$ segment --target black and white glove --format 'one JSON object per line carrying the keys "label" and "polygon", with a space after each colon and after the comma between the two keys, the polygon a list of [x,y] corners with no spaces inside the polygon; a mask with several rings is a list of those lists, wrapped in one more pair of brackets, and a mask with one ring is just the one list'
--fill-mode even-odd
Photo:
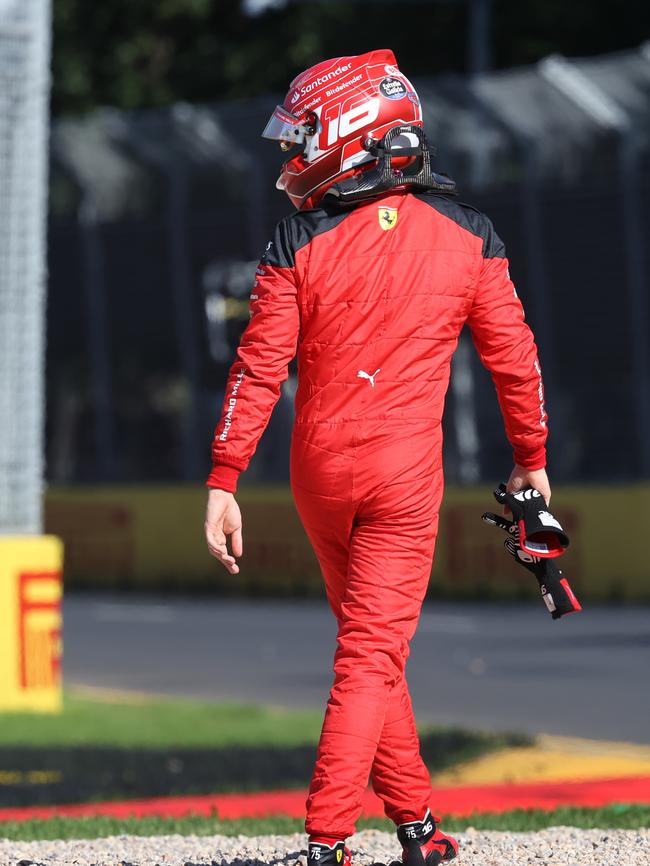
{"label": "black and white glove", "polygon": [[553,619],[558,619],[564,615],[582,610],[580,603],[571,588],[567,579],[552,559],[535,556],[522,549],[520,542],[518,523],[491,512],[486,512],[481,516],[484,521],[500,528],[510,536],[504,543],[504,547],[517,563],[523,566],[534,575],[538,582],[543,600]]}
{"label": "black and white glove", "polygon": [[565,551],[569,544],[568,536],[557,519],[550,511],[539,491],[530,487],[515,493],[507,493],[505,484],[501,483],[493,494],[498,503],[509,508],[518,529],[519,544],[522,550],[535,557],[552,558],[559,556]]}

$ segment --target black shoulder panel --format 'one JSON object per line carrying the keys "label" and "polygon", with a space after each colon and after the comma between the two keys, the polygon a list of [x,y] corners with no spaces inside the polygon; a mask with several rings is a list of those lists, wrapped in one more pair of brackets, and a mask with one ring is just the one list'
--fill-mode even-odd
{"label": "black shoulder panel", "polygon": [[504,244],[495,231],[491,221],[486,215],[469,205],[462,203],[440,194],[423,193],[416,195],[418,199],[430,206],[465,229],[483,240],[483,258],[504,258],[506,254]]}
{"label": "black shoulder panel", "polygon": [[295,253],[310,242],[314,237],[335,228],[352,212],[353,208],[328,207],[302,211],[298,211],[281,220],[276,227],[272,240],[268,243],[262,258],[262,263],[278,267],[293,267],[295,263]]}

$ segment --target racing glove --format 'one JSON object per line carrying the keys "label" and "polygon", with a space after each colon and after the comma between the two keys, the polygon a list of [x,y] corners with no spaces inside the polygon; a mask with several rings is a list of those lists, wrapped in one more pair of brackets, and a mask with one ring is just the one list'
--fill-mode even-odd
{"label": "racing glove", "polygon": [[519,529],[517,523],[497,514],[487,512],[482,515],[482,519],[486,522],[496,526],[508,533],[509,537],[504,543],[504,547],[517,563],[523,566],[534,575],[538,582],[543,600],[553,619],[558,619],[564,615],[582,610],[580,603],[571,588],[567,579],[552,559],[535,556],[522,549],[519,540]]}
{"label": "racing glove", "polygon": [[507,493],[505,484],[501,483],[494,493],[495,498],[499,504],[506,506],[510,509],[518,529],[518,538],[520,549],[534,557],[553,558],[561,555],[569,545],[569,539],[558,520],[552,515],[539,491],[530,487],[515,493]]}

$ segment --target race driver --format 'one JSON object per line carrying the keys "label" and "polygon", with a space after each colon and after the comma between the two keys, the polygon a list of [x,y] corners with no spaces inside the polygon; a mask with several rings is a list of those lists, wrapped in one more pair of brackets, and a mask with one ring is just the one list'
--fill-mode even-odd
{"label": "race driver", "polygon": [[210,552],[236,575],[242,553],[242,521],[234,494],[272,412],[290,361],[298,354],[298,382],[291,453],[291,484],[298,512],[320,562],[329,603],[338,623],[334,673],[307,802],[306,830],[309,835],[309,861],[334,866],[351,862],[344,840],[354,832],[368,778],[396,826],[406,866],[434,866],[457,855],[457,841],[442,833],[432,813],[430,775],[422,759],[404,670],[431,570],[443,485],[441,420],[452,355],[464,324],[468,325],[482,362],[492,374],[515,464],[507,487],[511,491],[530,485],[551,498],[545,470],[547,425],[540,368],[534,340],[508,272],[504,246],[485,215],[455,200],[453,180],[432,171],[418,96],[389,49],[361,55],[334,58],[308,69],[293,81],[282,105],[277,107],[262,134],[288,151],[278,182],[297,210],[279,223],[260,262],[250,301],[251,318],[228,378],[223,411],[214,436],[205,531]]}

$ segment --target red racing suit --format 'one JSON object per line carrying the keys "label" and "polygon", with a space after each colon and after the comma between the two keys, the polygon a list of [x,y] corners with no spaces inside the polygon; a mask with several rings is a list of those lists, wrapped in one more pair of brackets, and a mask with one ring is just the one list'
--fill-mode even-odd
{"label": "red racing suit", "polygon": [[298,354],[298,383],[291,455],[291,481],[298,512],[320,562],[330,604],[339,624],[334,674],[307,804],[307,833],[345,839],[353,832],[369,775],[389,817],[398,823],[422,819],[431,795],[429,774],[422,760],[405,674],[405,665],[431,570],[443,484],[441,419],[453,352],[463,325],[467,323],[483,363],[492,374],[515,462],[529,470],[545,467],[546,415],[535,343],[509,275],[504,247],[485,215],[442,194],[395,192],[355,207],[325,207],[297,212],[280,222],[260,264],[251,299],[251,315],[228,380],[223,412],[213,442],[213,468],[207,485],[235,492],[238,474],[246,468],[276,402],[291,359]]}

